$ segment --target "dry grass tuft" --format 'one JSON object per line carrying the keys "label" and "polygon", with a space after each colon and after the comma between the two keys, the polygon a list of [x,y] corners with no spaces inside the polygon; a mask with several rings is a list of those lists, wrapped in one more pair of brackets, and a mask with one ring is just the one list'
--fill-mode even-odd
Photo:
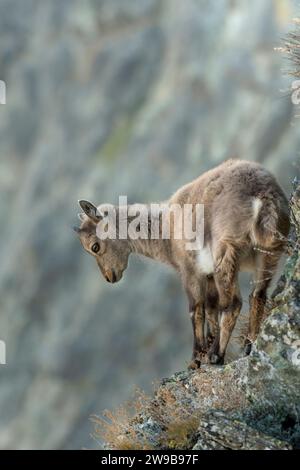
{"label": "dry grass tuft", "polygon": [[286,51],[289,55],[294,66],[295,67],[291,73],[297,78],[300,78],[300,18],[297,18],[294,20],[295,24],[295,30],[289,33],[285,42],[285,49]]}
{"label": "dry grass tuft", "polygon": [[113,411],[105,411],[102,416],[92,416],[91,419],[95,426],[93,438],[106,444],[110,449],[121,450],[152,450],[153,446],[149,441],[146,436],[136,425],[140,422],[140,417],[141,413],[145,414],[160,426],[162,430],[159,445],[160,448],[171,449],[188,449],[192,447],[192,439],[199,427],[200,413],[178,406],[178,402],[172,392],[166,388],[162,387],[157,389],[155,399],[152,400],[141,391],[137,391],[133,400],[120,407]]}
{"label": "dry grass tuft", "polygon": [[200,423],[200,414],[199,410],[192,410],[187,407],[178,407],[178,401],[169,389],[165,388],[161,388],[157,393],[156,401],[159,401],[159,406],[152,406],[150,410],[149,410],[152,416],[160,425],[164,431],[162,434],[160,444],[161,448],[182,450],[191,448],[193,439]]}
{"label": "dry grass tuft", "polygon": [[112,411],[105,410],[102,416],[92,416],[91,421],[95,424],[94,433],[92,437],[98,441],[102,442],[111,449],[120,450],[150,450],[153,448],[141,431],[139,433],[132,424],[132,422],[137,415],[146,407],[150,399],[142,392],[137,390],[135,394],[134,399]]}
{"label": "dry grass tuft", "polygon": [[194,416],[189,416],[184,419],[177,419],[170,423],[164,435],[162,442],[163,447],[169,449],[184,450],[192,448],[194,437],[199,427],[200,421],[200,417]]}
{"label": "dry grass tuft", "polygon": [[294,68],[290,72],[291,75],[297,78],[300,78],[300,18],[295,18],[294,21],[295,26],[294,30],[287,34],[283,47],[276,48],[281,52],[285,53],[292,64]]}

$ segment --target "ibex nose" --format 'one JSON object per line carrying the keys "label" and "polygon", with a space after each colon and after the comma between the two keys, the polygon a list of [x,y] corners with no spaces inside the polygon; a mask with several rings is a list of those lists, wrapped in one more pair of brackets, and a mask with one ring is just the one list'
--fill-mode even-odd
{"label": "ibex nose", "polygon": [[114,271],[115,270],[111,270],[110,272],[105,274],[105,277],[107,281],[111,283],[115,283],[117,278],[116,279],[116,275]]}

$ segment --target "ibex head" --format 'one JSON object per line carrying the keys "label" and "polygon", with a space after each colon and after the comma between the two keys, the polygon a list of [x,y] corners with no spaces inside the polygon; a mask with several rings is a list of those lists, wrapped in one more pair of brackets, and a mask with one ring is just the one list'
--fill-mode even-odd
{"label": "ibex head", "polygon": [[78,233],[83,248],[95,258],[99,268],[104,277],[108,282],[113,283],[118,282],[122,277],[124,271],[127,267],[130,250],[127,240],[119,240],[117,235],[115,239],[111,239],[101,240],[97,237],[96,230],[98,224],[101,224],[105,211],[105,205],[96,207],[91,203],[87,201],[81,200],[79,204],[84,213],[79,215],[81,222],[80,227],[74,227],[75,232]]}

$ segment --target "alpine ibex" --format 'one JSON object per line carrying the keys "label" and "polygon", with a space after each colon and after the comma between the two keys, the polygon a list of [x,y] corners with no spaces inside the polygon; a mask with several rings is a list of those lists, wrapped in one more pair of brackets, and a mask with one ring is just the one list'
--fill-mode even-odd
{"label": "alpine ibex", "polygon": [[[189,305],[193,328],[194,342],[191,368],[200,367],[201,359],[206,352],[211,364],[223,364],[227,346],[242,306],[238,277],[239,271],[249,271],[254,273],[254,288],[250,296],[249,328],[245,346],[246,354],[250,352],[252,342],[256,339],[264,313],[267,289],[273,277],[289,232],[289,217],[288,202],[276,179],[258,163],[239,160],[229,160],[182,187],[168,200],[168,205],[202,204],[204,208],[204,245],[198,250],[186,250],[186,240],[175,239],[171,226],[170,239],[132,238],[120,239],[116,227],[116,239],[101,240],[97,237],[96,228],[103,219],[106,205],[101,205],[97,208],[86,200],[78,202],[85,213],[81,215],[82,225],[75,229],[85,250],[94,256],[101,271],[107,281],[112,283],[120,280],[124,271],[127,267],[129,255],[135,253],[167,263],[175,268],[180,275],[189,300]],[[121,209],[115,205],[117,221]]]}

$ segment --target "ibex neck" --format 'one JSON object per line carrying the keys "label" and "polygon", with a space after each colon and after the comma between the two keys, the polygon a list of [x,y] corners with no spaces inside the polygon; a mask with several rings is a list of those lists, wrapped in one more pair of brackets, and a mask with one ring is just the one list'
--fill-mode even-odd
{"label": "ibex neck", "polygon": [[171,245],[170,240],[164,240],[139,239],[135,240],[129,239],[129,241],[132,253],[134,253],[151,258],[158,261],[172,265],[175,265],[172,258]]}
{"label": "ibex neck", "polygon": [[[174,265],[172,258],[171,243],[170,239],[163,238],[156,232],[157,237],[153,237],[153,232],[155,228],[160,227],[160,217],[158,209],[155,213],[155,209],[153,206],[141,204],[134,204],[128,207],[128,240],[131,251],[138,254],[169,264]],[[137,237],[132,234],[131,230],[132,226],[139,227],[140,236]],[[139,216],[143,212],[143,217]],[[136,216],[136,210],[138,214]]]}

